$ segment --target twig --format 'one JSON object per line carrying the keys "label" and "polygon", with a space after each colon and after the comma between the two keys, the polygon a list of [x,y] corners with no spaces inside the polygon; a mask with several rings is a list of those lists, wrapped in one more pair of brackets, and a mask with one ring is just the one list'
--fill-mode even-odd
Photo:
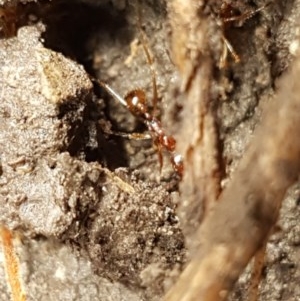
{"label": "twig", "polygon": [[193,236],[203,217],[213,206],[220,193],[220,178],[221,178],[218,149],[218,133],[216,129],[215,113],[210,96],[213,68],[213,62],[207,43],[210,26],[210,20],[201,17],[201,1],[189,0],[185,1],[176,0],[168,2],[170,21],[173,29],[171,42],[172,50],[172,59],[180,71],[184,104],[182,115],[182,123],[178,132],[178,152],[183,155],[185,168],[183,180],[180,186],[182,200],[179,205],[178,212],[189,250],[193,249]]}

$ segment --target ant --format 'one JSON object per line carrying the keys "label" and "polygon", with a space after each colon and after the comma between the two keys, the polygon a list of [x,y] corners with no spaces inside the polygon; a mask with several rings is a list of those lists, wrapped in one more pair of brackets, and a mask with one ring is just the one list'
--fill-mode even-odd
{"label": "ant", "polygon": [[228,55],[228,50],[236,63],[240,63],[240,59],[239,55],[235,52],[234,48],[229,41],[225,36],[225,34],[229,27],[229,24],[233,22],[243,22],[251,18],[256,14],[266,8],[269,4],[269,3],[262,6],[256,9],[247,11],[246,12],[239,15],[233,15],[233,9],[231,5],[225,1],[224,1],[221,6],[220,10],[219,15],[222,21],[222,29],[223,33],[222,38],[224,44],[222,53],[219,64],[220,69],[224,68],[226,65],[226,59]]}
{"label": "ant", "polygon": [[[146,96],[145,92],[141,89],[135,89],[131,91],[123,98],[116,92],[106,83],[100,80],[96,81],[116,100],[124,106],[135,116],[141,119],[147,127],[153,140],[155,145],[157,146],[159,158],[160,170],[162,169],[163,161],[162,152],[163,148],[169,152],[171,157],[170,161],[174,169],[180,177],[182,177],[184,168],[183,165],[183,159],[181,155],[175,153],[176,141],[174,137],[166,134],[164,130],[160,121],[154,115],[149,112],[149,108],[146,103]],[[152,99],[153,105],[153,111],[155,112],[156,109],[158,96],[157,95],[157,89],[156,78],[153,66],[153,60],[147,48],[144,35],[143,37],[142,35],[141,40],[143,47],[148,63],[150,67],[152,77],[153,95]]]}

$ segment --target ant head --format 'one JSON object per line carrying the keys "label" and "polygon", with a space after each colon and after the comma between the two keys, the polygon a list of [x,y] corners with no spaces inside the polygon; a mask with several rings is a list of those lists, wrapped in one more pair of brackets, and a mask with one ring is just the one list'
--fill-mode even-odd
{"label": "ant head", "polygon": [[127,103],[127,105],[131,107],[132,106],[134,107],[138,105],[139,104],[145,104],[146,100],[146,96],[144,91],[140,89],[136,89],[131,91],[125,96],[125,100]]}
{"label": "ant head", "polygon": [[136,89],[131,91],[125,96],[125,100],[129,109],[132,113],[138,114],[142,112],[140,111],[144,111],[145,107],[146,100],[146,96],[144,91],[140,89]]}

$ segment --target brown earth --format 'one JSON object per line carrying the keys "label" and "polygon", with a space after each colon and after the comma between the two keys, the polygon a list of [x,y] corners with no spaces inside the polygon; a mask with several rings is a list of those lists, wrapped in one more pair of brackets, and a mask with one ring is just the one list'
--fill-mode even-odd
{"label": "brown earth", "polygon": [[[251,17],[224,25],[218,1],[209,1],[202,7],[199,1],[188,1],[192,12],[200,8],[199,20],[191,18],[189,26],[196,29],[193,42],[201,46],[194,50],[187,42],[186,49],[182,46],[185,28],[174,25],[177,21],[176,1],[100,1],[2,1],[0,53],[0,222],[15,232],[15,241],[21,264],[21,277],[28,300],[160,300],[198,249],[196,230],[213,207],[222,190],[230,185],[240,160],[244,156],[248,144],[257,136],[254,130],[264,114],[272,114],[272,102],[279,101],[284,105],[285,99],[295,97],[297,90],[281,93],[290,82],[296,82],[297,73],[288,70],[299,61],[300,2],[296,0],[274,1]],[[276,233],[269,240],[261,285],[261,300],[296,300],[300,299],[299,280],[299,188],[296,184],[290,191],[284,202]],[[121,95],[139,87],[146,91],[151,112],[152,86],[151,69],[143,50],[140,26],[145,31],[146,45],[153,57],[159,96],[158,115],[165,131],[176,138],[178,152],[184,155],[186,167],[182,181],[173,169],[168,151],[163,153],[164,161],[161,173],[156,149],[151,139],[136,139],[132,133],[147,133],[146,125],[89,79],[95,77],[107,82]],[[233,15],[242,15],[266,5],[266,1],[227,1]],[[239,279],[230,298],[234,300],[246,300],[251,266]],[[231,43],[240,60],[237,64],[229,52],[223,67],[219,67],[224,46],[223,36]],[[3,268],[0,268],[0,300],[10,300]],[[241,211],[233,205],[223,215],[240,217]],[[278,131],[275,118],[274,131],[267,136],[272,140]],[[198,75],[200,84],[193,90],[194,80]],[[202,107],[204,90],[209,101]],[[281,77],[286,78],[282,85],[277,85]],[[193,62],[191,68],[182,56]],[[264,145],[265,141],[257,139],[255,143]],[[288,142],[297,138],[286,136]],[[255,175],[259,180],[261,175],[258,171]]]}

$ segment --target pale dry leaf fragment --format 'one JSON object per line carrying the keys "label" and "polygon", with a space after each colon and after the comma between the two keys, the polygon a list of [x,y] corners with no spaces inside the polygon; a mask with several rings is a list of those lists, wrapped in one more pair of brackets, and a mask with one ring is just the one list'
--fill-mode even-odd
{"label": "pale dry leaf fragment", "polygon": [[126,182],[116,175],[109,170],[105,168],[106,169],[103,169],[108,177],[112,180],[112,183],[116,185],[118,187],[123,191],[129,194],[133,194],[135,191],[134,187],[128,183]]}
{"label": "pale dry leaf fragment", "polygon": [[[92,88],[92,84],[82,66],[68,59],[61,54],[45,48],[39,48],[36,52],[37,59],[39,62],[39,70],[41,78],[41,92],[45,97],[47,99],[53,103],[57,103],[65,101],[69,97],[74,97],[74,95],[79,95],[82,89],[90,90]],[[66,82],[71,80],[75,83],[66,85]]]}

